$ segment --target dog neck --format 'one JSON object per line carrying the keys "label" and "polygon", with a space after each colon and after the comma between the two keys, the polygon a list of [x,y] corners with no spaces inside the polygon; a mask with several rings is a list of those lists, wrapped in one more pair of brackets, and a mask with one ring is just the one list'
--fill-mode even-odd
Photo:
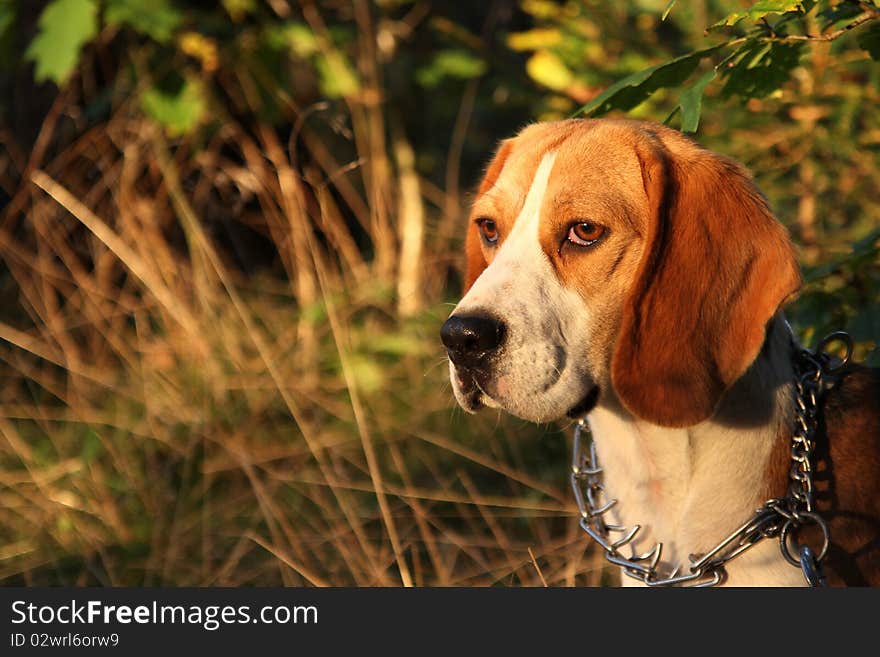
{"label": "dog neck", "polygon": [[[749,369],[724,396],[714,416],[701,424],[684,428],[665,428],[633,418],[614,398],[604,398],[588,417],[601,465],[608,497],[618,498],[611,521],[625,526],[642,525],[642,529],[633,545],[633,553],[647,552],[658,542],[663,542],[663,563],[668,566],[680,564],[686,572],[689,554],[706,553],[747,519],[781,486],[772,479],[781,475],[773,465],[789,440],[793,376],[791,332],[781,313],[770,322],[762,351]],[[753,580],[788,585],[800,583],[799,572],[783,561],[775,541],[765,541],[729,565],[729,583],[739,585]]]}

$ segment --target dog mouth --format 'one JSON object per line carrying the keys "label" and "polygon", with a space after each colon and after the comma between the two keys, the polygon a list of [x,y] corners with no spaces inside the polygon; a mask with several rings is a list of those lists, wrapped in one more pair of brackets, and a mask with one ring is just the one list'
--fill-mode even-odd
{"label": "dog mouth", "polygon": [[469,371],[459,371],[456,369],[455,374],[460,395],[460,403],[467,412],[474,413],[485,407],[493,405],[491,398],[478,381],[477,373]]}
{"label": "dog mouth", "polygon": [[599,387],[594,385],[584,397],[583,399],[566,412],[566,416],[571,419],[579,419],[585,416],[593,410],[598,402],[600,391]]}
{"label": "dog mouth", "polygon": [[[475,413],[486,407],[493,408],[500,408],[501,404],[487,391],[486,373],[479,371],[454,369],[459,403],[468,413]],[[564,416],[570,419],[579,419],[590,413],[597,405],[600,394],[600,389],[598,385],[592,385],[584,396],[573,406],[566,411]]]}

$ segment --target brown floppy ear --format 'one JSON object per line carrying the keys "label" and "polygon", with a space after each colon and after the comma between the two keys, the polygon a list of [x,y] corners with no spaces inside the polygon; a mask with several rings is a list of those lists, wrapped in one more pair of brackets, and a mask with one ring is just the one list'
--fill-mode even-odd
{"label": "brown floppy ear", "polygon": [[621,329],[612,358],[612,383],[623,404],[633,415],[662,426],[677,427],[694,425],[712,416],[723,393],[741,376],[757,356],[764,342],[767,323],[784,303],[797,292],[801,281],[796,259],[786,230],[773,216],[765,200],[745,170],[735,162],[705,150],[679,136],[668,136],[662,141],[640,144],[643,178],[653,214],[645,239],[645,248],[633,288],[624,307]]}
{"label": "brown floppy ear", "polygon": [[[465,244],[466,258],[466,267],[464,292],[465,294],[488,265],[484,258],[482,252],[478,227],[473,221],[469,221],[467,231]],[[490,189],[495,183],[500,174],[513,146],[513,139],[502,141],[502,142],[489,166],[476,194],[481,195]]]}

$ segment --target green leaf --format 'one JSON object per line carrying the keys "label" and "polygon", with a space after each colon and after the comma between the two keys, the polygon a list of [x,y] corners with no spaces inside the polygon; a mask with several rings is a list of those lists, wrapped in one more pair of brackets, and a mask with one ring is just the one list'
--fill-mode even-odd
{"label": "green leaf", "polygon": [[437,86],[444,78],[468,79],[479,76],[485,73],[487,69],[486,62],[464,50],[458,49],[439,51],[430,64],[418,70],[416,74],[417,80],[422,86],[429,87]]}
{"label": "green leaf", "polygon": [[189,132],[198,125],[205,113],[206,106],[203,87],[197,80],[187,80],[176,90],[171,92],[155,87],[148,89],[141,98],[141,106],[146,113],[165,127],[170,135],[181,135]]}
{"label": "green leaf", "polygon": [[574,81],[574,74],[558,56],[549,50],[540,50],[532,55],[526,63],[526,71],[532,79],[545,86],[556,91],[562,91],[568,88]]}
{"label": "green leaf", "polygon": [[552,0],[523,0],[521,5],[523,10],[537,19],[553,19],[558,17],[560,13],[560,6]]}
{"label": "green leaf", "polygon": [[105,19],[108,25],[124,24],[138,32],[144,34],[161,43],[169,40],[182,20],[182,14],[172,6],[169,0],[107,0]]}
{"label": "green leaf", "polygon": [[319,84],[323,93],[330,97],[347,97],[356,94],[360,88],[360,84],[356,74],[344,54],[336,49],[324,55],[316,56],[315,65],[319,75]]}
{"label": "green leaf", "polygon": [[98,29],[96,0],[53,0],[42,12],[38,21],[38,33],[26,50],[25,58],[36,63],[34,78],[38,82],[49,79],[60,85],[66,80],[77,66],[81,48],[97,34]]}
{"label": "green leaf", "polygon": [[691,133],[696,132],[699,125],[703,93],[705,88],[716,76],[716,70],[713,68],[700,77],[693,85],[681,92],[679,97],[679,101],[682,113],[681,124],[681,131]]}
{"label": "green leaf", "polygon": [[821,25],[820,32],[824,32],[830,30],[835,30],[849,24],[854,18],[862,13],[862,7],[855,3],[846,2],[842,2],[836,5],[826,7],[817,12],[817,18],[822,20]]}
{"label": "green leaf", "polygon": [[793,1],[791,0],[761,0],[748,9],[732,13],[713,25],[708,29],[712,29],[725,26],[731,26],[746,18],[755,22],[770,14],[780,14],[795,11],[803,11],[802,0]]}
{"label": "green leaf", "polygon": [[645,100],[655,91],[661,88],[678,86],[692,74],[702,59],[724,46],[722,45],[689,53],[664,63],[644,69],[625,78],[612,85],[580,109],[576,114],[585,114],[591,116],[598,116],[614,109],[628,110],[638,105]]}
{"label": "green leaf", "polygon": [[548,48],[559,45],[563,40],[562,32],[556,28],[538,28],[526,31],[510,33],[507,37],[507,43],[509,48],[516,51],[533,51]]}
{"label": "green leaf", "polygon": [[662,13],[661,17],[661,21],[665,21],[675,4],[677,0],[669,0]]}
{"label": "green leaf", "polygon": [[873,60],[880,61],[880,24],[874,23],[869,26],[859,34],[857,42],[860,48],[868,52],[870,56]]}
{"label": "green leaf", "polygon": [[802,43],[793,44],[750,40],[737,53],[734,66],[727,71],[725,85],[722,91],[722,96],[728,98],[735,95],[744,98],[759,98],[767,96],[778,89],[789,79],[791,71],[799,64],[804,47]]}
{"label": "green leaf", "polygon": [[382,389],[385,382],[385,369],[372,357],[360,354],[352,354],[349,361],[351,372],[355,379],[359,388],[368,393],[376,392]]}
{"label": "green leaf", "polygon": [[234,22],[239,22],[244,19],[247,15],[256,11],[257,7],[256,0],[222,0],[222,4]]}
{"label": "green leaf", "polygon": [[277,27],[270,27],[267,37],[271,43],[280,46],[285,46],[295,55],[302,58],[308,58],[320,52],[320,44],[315,34],[305,23],[291,22]]}

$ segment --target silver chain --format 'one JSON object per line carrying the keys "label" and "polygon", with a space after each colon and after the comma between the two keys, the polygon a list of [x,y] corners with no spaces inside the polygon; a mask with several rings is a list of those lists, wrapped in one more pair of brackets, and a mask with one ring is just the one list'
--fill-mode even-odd
{"label": "silver chain", "polygon": [[[617,499],[604,500],[604,486],[594,441],[584,436],[590,430],[584,418],[577,422],[574,431],[572,470],[570,478],[580,516],[579,525],[603,550],[608,561],[622,568],[623,572],[649,586],[673,586],[706,587],[718,585],[726,578],[725,564],[765,538],[778,537],[783,557],[791,564],[801,568],[809,586],[825,585],[821,564],[828,551],[830,535],[827,523],[814,511],[812,478],[819,400],[828,382],[827,377],[838,373],[852,355],[852,341],[846,332],[835,332],[824,338],[813,353],[797,346],[795,391],[796,415],[791,450],[790,484],[786,497],[769,499],[745,522],[705,554],[688,556],[690,563],[685,572],[680,565],[671,570],[661,564],[663,544],[659,542],[648,552],[627,557],[620,550],[633,544],[641,529],[640,525],[627,527],[606,522],[604,515],[618,503]],[[817,556],[809,545],[796,543],[799,529],[808,524],[818,525],[824,542]],[[824,350],[831,343],[840,341],[846,345],[846,354],[840,362],[832,366],[832,359]],[[791,552],[791,543],[797,546],[797,558]]]}

